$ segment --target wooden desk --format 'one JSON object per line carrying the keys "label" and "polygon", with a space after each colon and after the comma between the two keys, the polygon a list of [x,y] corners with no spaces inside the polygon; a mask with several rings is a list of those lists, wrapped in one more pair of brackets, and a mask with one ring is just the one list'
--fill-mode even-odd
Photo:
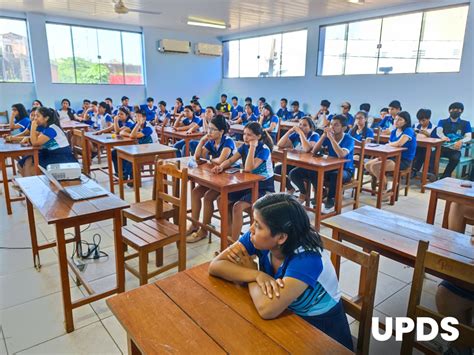
{"label": "wooden desk", "polygon": [[[215,229],[203,224],[199,221],[195,220],[190,217],[187,218],[209,231],[221,237],[221,250],[224,250],[228,244],[227,238],[230,225],[228,220],[229,210],[229,202],[228,195],[232,192],[250,189],[252,193],[252,203],[256,201],[258,197],[258,182],[264,179],[261,175],[251,174],[252,173],[239,172],[231,174],[225,172],[218,174],[214,174],[211,170],[214,165],[210,163],[206,163],[197,166],[196,168],[188,168],[188,176],[190,181],[206,187],[212,190],[219,192],[220,196],[220,210],[224,212],[221,215],[221,230],[220,232]],[[190,157],[171,159],[171,161],[181,161],[181,167],[187,167]]]}
{"label": "wooden desk", "polygon": [[[57,246],[65,322],[65,328],[68,333],[74,331],[73,310],[74,309],[114,294],[124,292],[125,276],[124,261],[121,230],[121,210],[128,207],[127,203],[121,200],[113,194],[83,201],[74,201],[61,192],[44,176],[35,176],[16,179],[26,198],[29,224],[33,255],[34,265],[38,270],[41,266],[39,254],[40,250]],[[87,283],[86,274],[81,272],[67,254],[66,243],[72,241],[76,242],[76,246],[80,251],[80,226],[86,224],[102,221],[107,219],[113,219],[116,277],[116,287],[105,292],[97,293]],[[56,242],[38,245],[35,222],[34,206],[49,224],[54,224],[56,228]],[[68,264],[90,296],[72,302],[68,272]],[[65,239],[65,229],[72,227],[75,229],[75,237],[69,240]],[[97,187],[96,183],[83,175],[81,178],[89,180],[84,184],[91,188]],[[79,182],[62,183],[66,186],[70,186]]]}
{"label": "wooden desk", "polygon": [[431,191],[427,217],[427,223],[434,224],[438,199],[442,199],[446,201],[446,204],[442,224],[443,228],[448,228],[448,219],[451,202],[457,202],[463,204],[463,205],[474,206],[474,182],[471,182],[473,187],[462,187],[461,183],[468,181],[447,177],[427,185],[425,187]]}
{"label": "wooden desk", "polygon": [[[362,247],[367,252],[374,250],[387,257],[413,267],[415,262],[419,240],[426,240],[430,242],[429,249],[434,252],[462,262],[474,263],[474,244],[468,236],[419,221],[383,210],[376,209],[370,206],[367,206],[333,217],[322,222],[325,226],[332,228],[332,238],[340,241],[344,240]],[[364,287],[363,283],[365,275],[361,274],[361,280],[359,294],[363,294]],[[337,257],[331,258],[338,272],[340,263]]]}
{"label": "wooden desk", "polygon": [[129,354],[156,354],[168,352],[189,354],[198,353],[220,354],[239,353],[244,354],[257,353],[280,354],[286,353],[305,354],[350,354],[351,352],[328,336],[288,310],[274,320],[264,320],[259,316],[251,299],[247,287],[219,279],[208,275],[208,263],[206,263],[156,282],[108,299],[107,304],[127,332]]}
{"label": "wooden desk", "polygon": [[11,202],[20,201],[24,199],[23,197],[19,197],[11,198],[10,194],[9,185],[9,180],[7,172],[7,158],[12,158],[12,164],[15,164],[14,158],[19,158],[19,157],[32,155],[35,168],[36,174],[40,173],[38,166],[39,162],[38,153],[39,149],[31,146],[22,146],[16,143],[5,143],[4,139],[0,137],[0,168],[2,175],[2,179],[4,188],[4,192],[8,216],[12,214]]}
{"label": "wooden desk", "polygon": [[124,199],[123,163],[123,160],[129,161],[132,165],[134,189],[135,195],[135,202],[140,202],[140,196],[141,176],[140,167],[144,164],[154,164],[156,155],[161,159],[174,158],[176,154],[176,149],[169,146],[156,143],[152,144],[141,144],[121,146],[116,148],[117,153],[118,165],[119,189],[121,199]]}
{"label": "wooden desk", "polygon": [[238,134],[243,135],[243,130],[244,132],[245,125],[241,124],[234,124],[230,125],[229,133],[234,134]]}
{"label": "wooden desk", "polygon": [[[376,207],[380,209],[382,205],[382,198],[387,195],[390,196],[390,205],[394,205],[398,183],[398,179],[400,167],[401,153],[407,148],[399,147],[393,147],[389,145],[382,145],[375,143],[369,143],[365,145],[365,155],[378,158],[381,160],[381,165],[380,174],[378,178],[379,182],[377,192],[377,198]],[[383,192],[383,182],[386,172],[386,163],[389,158],[395,158],[395,167],[393,173],[393,182],[391,191]],[[354,146],[354,153],[360,154],[360,146]]]}
{"label": "wooden desk", "polygon": [[0,124],[0,137],[3,137],[1,136],[7,135],[11,133],[10,125],[8,124]]}
{"label": "wooden desk", "polygon": [[287,131],[294,127],[298,126],[299,122],[293,121],[284,121],[280,120],[278,130],[277,139],[277,143],[280,138],[281,138],[282,134],[282,132]]}
{"label": "wooden desk", "polygon": [[186,131],[177,131],[175,130],[171,127],[164,127],[164,129],[160,129],[160,131],[163,135],[166,142],[166,139],[171,139],[174,141],[184,140],[185,142],[185,155],[189,157],[189,142],[192,140],[199,140],[207,133],[198,131],[187,135]]}
{"label": "wooden desk", "polygon": [[[286,184],[287,166],[289,165],[317,172],[318,176],[316,187],[316,199],[315,208],[305,206],[306,209],[309,210],[315,214],[315,228],[319,231],[321,220],[340,213],[341,212],[342,198],[342,179],[344,163],[348,160],[339,158],[329,157],[326,158],[313,156],[312,153],[307,153],[294,149],[282,149],[275,146],[272,152],[272,161],[282,163],[281,182],[281,186],[285,188]],[[335,211],[328,214],[322,215],[321,208],[323,197],[323,191],[324,177],[325,173],[334,170],[338,170],[335,200]],[[286,164],[283,163],[283,154],[284,150],[287,150],[287,157]],[[311,190],[312,185],[309,186],[309,194]]]}
{"label": "wooden desk", "polygon": [[65,120],[65,121],[60,122],[61,128],[66,132],[71,131],[75,129],[78,129],[87,131],[90,127],[88,124],[81,122],[73,121],[69,121]]}
{"label": "wooden desk", "polygon": [[105,147],[107,156],[108,171],[109,179],[109,187],[111,192],[114,193],[114,178],[112,158],[112,149],[117,146],[136,144],[136,140],[125,137],[121,137],[120,135],[116,135],[116,138],[112,138],[112,133],[96,135],[92,132],[86,132],[84,135],[86,142],[85,146],[86,150],[86,162],[83,161],[83,167],[85,175],[90,175],[91,155],[91,145],[87,143],[96,144],[98,147],[100,153],[100,147]]}
{"label": "wooden desk", "polygon": [[[427,182],[427,175],[429,171],[430,161],[433,148],[434,148],[435,157],[434,166],[434,172],[435,176],[438,176],[440,156],[441,154],[441,147],[443,143],[442,139],[428,137],[418,134],[417,137],[417,147],[425,148],[425,156],[422,173],[421,182],[421,192],[424,193],[425,191],[425,186]],[[389,141],[390,135],[385,135],[381,134],[380,137],[380,142],[386,143]]]}

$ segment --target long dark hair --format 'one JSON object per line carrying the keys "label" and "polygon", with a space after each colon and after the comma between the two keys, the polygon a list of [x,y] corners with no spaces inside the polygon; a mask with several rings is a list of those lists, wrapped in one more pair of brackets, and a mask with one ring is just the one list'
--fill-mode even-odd
{"label": "long dark hair", "polygon": [[254,203],[253,208],[260,214],[265,224],[269,227],[272,237],[280,233],[284,233],[288,236],[286,240],[281,246],[282,253],[286,256],[290,256],[294,254],[297,249],[301,247],[307,251],[313,251],[322,252],[323,248],[323,244],[319,235],[311,224],[308,216],[303,206],[297,200],[294,196],[282,193],[276,193],[272,194],[268,194],[260,198]]}
{"label": "long dark hair", "polygon": [[[367,112],[362,110],[358,112],[356,112],[358,113],[354,116],[357,117],[357,115],[363,115],[366,121],[365,120],[365,124],[362,130],[362,138],[365,139],[367,138],[368,124],[367,120],[368,116]],[[354,136],[356,133],[358,128],[357,124],[354,124],[354,125],[350,132],[351,136]]]}
{"label": "long dark hair", "polygon": [[57,111],[51,108],[43,107],[39,107],[37,110],[38,114],[39,113],[47,119],[47,125],[48,127],[54,124],[60,128],[61,128],[60,124],[59,115]]}
{"label": "long dark hair", "polygon": [[216,126],[219,131],[223,131],[223,135],[227,134],[229,130],[229,124],[228,124],[226,119],[223,115],[219,114],[218,115],[211,119],[210,123],[211,123]]}
{"label": "long dark hair", "polygon": [[67,102],[69,105],[68,109],[67,110],[67,114],[70,120],[74,120],[75,119],[74,112],[71,107],[71,103],[69,99],[65,98],[64,97],[61,101],[61,107],[63,102]]}
{"label": "long dark hair", "polygon": [[127,116],[126,120],[132,119],[131,118],[131,113],[129,109],[125,106],[120,106],[118,110],[122,112]]}
{"label": "long dark hair", "polygon": [[41,106],[39,107],[43,107],[43,105],[41,101],[37,99],[33,101],[33,105],[35,102],[37,103]]}
{"label": "long dark hair", "polygon": [[244,130],[247,129],[251,130],[254,134],[258,136],[259,135],[261,136],[260,141],[267,145],[270,150],[273,150],[273,141],[271,137],[267,131],[263,129],[260,123],[258,122],[250,122],[245,126]]}
{"label": "long dark hair", "polygon": [[402,126],[402,130],[403,132],[406,128],[411,127],[411,118],[410,114],[406,111],[401,111],[396,115],[404,119],[405,123],[403,127]]}
{"label": "long dark hair", "polygon": [[29,115],[26,109],[23,104],[19,103],[15,104],[14,103],[11,107],[16,109],[18,111],[18,115],[15,118],[16,121],[18,121],[26,117],[29,117]]}
{"label": "long dark hair", "polygon": [[101,101],[99,104],[99,106],[105,109],[106,114],[111,114],[111,109],[110,105],[105,102],[106,101]]}
{"label": "long dark hair", "polygon": [[310,126],[311,132],[314,132],[316,129],[315,123],[314,122],[310,116],[305,116],[300,119],[302,120],[306,120],[309,126]]}

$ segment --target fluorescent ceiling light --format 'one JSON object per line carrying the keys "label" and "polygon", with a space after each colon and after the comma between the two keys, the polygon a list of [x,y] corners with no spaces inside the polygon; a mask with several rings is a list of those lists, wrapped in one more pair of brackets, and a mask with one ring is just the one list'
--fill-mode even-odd
{"label": "fluorescent ceiling light", "polygon": [[366,1],[364,0],[347,0],[349,3],[362,4]]}
{"label": "fluorescent ceiling light", "polygon": [[228,27],[225,22],[221,21],[215,21],[190,17],[189,17],[187,21],[188,25],[204,27],[216,28],[221,29],[225,29]]}

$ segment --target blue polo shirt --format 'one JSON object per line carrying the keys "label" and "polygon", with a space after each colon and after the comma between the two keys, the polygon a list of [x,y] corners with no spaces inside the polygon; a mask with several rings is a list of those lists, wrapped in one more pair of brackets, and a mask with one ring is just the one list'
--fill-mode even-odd
{"label": "blue polo shirt", "polygon": [[270,127],[272,122],[276,123],[276,125],[272,132],[272,133],[276,133],[278,130],[278,125],[279,121],[278,117],[274,115],[275,116],[264,118],[262,125],[262,129],[263,127],[265,129]]}
{"label": "blue polo shirt", "polygon": [[367,127],[365,135],[365,137],[364,138],[363,129],[359,134],[357,131],[357,127],[354,127],[354,128],[350,130],[350,135],[356,140],[360,142],[364,139],[373,138],[374,138],[374,134],[373,130]]}
{"label": "blue polo shirt", "polygon": [[119,128],[126,127],[130,129],[130,130],[134,130],[133,129],[135,125],[135,122],[130,118],[128,118],[125,122],[120,120],[118,120],[118,124]]}
{"label": "blue polo shirt", "polygon": [[416,134],[411,127],[406,127],[401,133],[396,129],[392,130],[390,136],[389,141],[394,142],[398,141],[404,135],[408,137],[408,141],[402,147],[408,148],[402,152],[401,157],[403,159],[411,161],[414,159],[416,152]]}
{"label": "blue polo shirt", "polygon": [[171,118],[171,114],[166,110],[164,112],[158,111],[157,113],[158,121],[160,122],[164,122],[165,119],[169,119]]}
{"label": "blue polo shirt", "polygon": [[[182,105],[177,111],[177,113],[180,113],[184,111],[184,107]],[[171,107],[171,112],[174,112],[175,107],[173,107],[175,106]]]}
{"label": "blue polo shirt", "polygon": [[305,116],[305,113],[301,111],[296,112],[292,111],[294,112],[291,112],[291,116],[290,119],[300,119]]}
{"label": "blue polo shirt", "polygon": [[[269,148],[263,143],[259,142],[255,150],[255,158],[258,158],[262,160],[262,163],[258,167],[251,171],[251,173],[263,176],[266,180],[273,177],[274,173],[273,172],[273,166],[271,158],[271,152]],[[242,164],[244,167],[248,155],[249,149],[249,145],[243,144],[238,150],[238,151],[242,158]]]}
{"label": "blue polo shirt", "polygon": [[231,119],[234,120],[236,119],[239,113],[243,113],[244,111],[242,106],[238,105],[236,106],[231,106]]}
{"label": "blue polo shirt", "polygon": [[191,120],[187,118],[184,118],[182,121],[183,125],[188,126],[194,123],[198,124],[199,127],[202,127],[203,125],[203,121],[200,117],[196,116],[193,116],[193,118]]}
{"label": "blue polo shirt", "polygon": [[[297,149],[301,147],[301,142],[300,135],[296,132],[294,132],[288,137],[291,142],[292,142],[293,148]],[[307,138],[309,142],[316,142],[318,141],[320,137],[318,133],[310,131],[307,135],[306,138]]]}
{"label": "blue polo shirt", "polygon": [[242,124],[246,125],[249,122],[258,122],[259,118],[258,116],[253,113],[252,114],[250,117],[246,114],[248,113],[243,113],[241,117],[242,121]]}
{"label": "blue polo shirt", "polygon": [[285,121],[291,118],[291,114],[288,110],[288,108],[280,108],[277,112],[276,116],[280,118],[284,121]]}
{"label": "blue polo shirt", "polygon": [[[344,164],[344,169],[353,172],[354,168],[353,163],[354,140],[348,133],[344,133],[343,137],[338,143],[341,148],[349,153],[344,158],[348,160]],[[329,139],[330,138],[325,138],[321,148],[328,148],[328,155],[332,157],[338,157]]]}
{"label": "blue polo shirt", "polygon": [[[113,115],[116,115],[118,112],[120,107],[121,107],[125,105],[118,105],[114,111],[113,110]],[[128,110],[132,113],[134,112],[133,107],[133,106],[128,105],[128,106],[124,106],[126,107],[128,108]]]}
{"label": "blue polo shirt", "polygon": [[[354,122],[355,121],[353,116],[349,113],[348,114],[344,116],[347,118],[347,125],[349,125],[353,126]],[[338,114],[332,114],[327,117],[328,121],[330,121]]]}
{"label": "blue polo shirt", "polygon": [[444,135],[450,139],[450,142],[446,142],[442,145],[450,146],[457,141],[463,139],[466,133],[471,133],[472,131],[471,125],[469,121],[460,119],[459,117],[456,121],[452,121],[451,118],[447,118],[438,122],[437,128],[441,128]]}
{"label": "blue polo shirt", "polygon": [[288,308],[300,316],[314,316],[321,315],[328,312],[339,302],[341,295],[337,277],[329,256],[326,251],[314,250],[306,250],[301,247],[297,248],[291,256],[287,256],[276,272],[274,272],[271,260],[271,252],[268,250],[260,250],[256,249],[251,240],[249,231],[242,236],[238,241],[245,247],[249,255],[258,255],[259,269],[269,275],[276,279],[280,278],[289,277],[299,280],[307,285],[305,291],[295,300],[290,304]]}
{"label": "blue polo shirt", "polygon": [[378,127],[383,128],[381,129],[386,129],[391,127],[394,123],[394,118],[390,115],[386,115],[379,123]]}
{"label": "blue polo shirt", "polygon": [[219,146],[216,148],[214,140],[208,140],[204,146],[204,148],[209,152],[209,156],[214,159],[215,158],[219,158],[224,148],[229,148],[231,152],[230,153],[226,158],[227,159],[228,159],[232,156],[235,149],[235,144],[232,138],[231,138],[226,135],[224,135],[221,139]]}
{"label": "blue polo shirt", "polygon": [[157,110],[157,106],[152,106],[151,108],[147,105],[149,104],[142,104],[141,106],[140,104],[140,109],[145,111],[146,113],[146,119],[147,121],[151,121],[155,119],[156,112]]}
{"label": "blue polo shirt", "polygon": [[31,123],[30,118],[28,117],[23,117],[23,118],[16,120],[15,119],[15,124],[18,125],[22,126],[18,129],[20,133],[24,131],[28,128]]}

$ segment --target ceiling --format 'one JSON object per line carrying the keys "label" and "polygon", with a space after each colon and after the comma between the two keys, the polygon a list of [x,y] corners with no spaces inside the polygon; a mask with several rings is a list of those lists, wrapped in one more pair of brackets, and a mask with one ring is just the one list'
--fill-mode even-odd
{"label": "ceiling", "polygon": [[[160,15],[145,14],[130,12],[121,16],[113,12],[113,0],[0,0],[0,9],[25,12],[38,12],[53,16],[62,16],[90,20],[95,20],[139,26],[148,26],[180,31],[197,31],[211,33],[219,36],[256,29],[313,19],[336,16],[406,4],[430,2],[434,0],[366,0],[365,4],[353,4],[345,0],[177,0],[124,0],[125,5],[131,9],[160,12]],[[217,20],[223,20],[231,26],[227,30],[190,27],[185,23],[188,16],[195,16]]]}

